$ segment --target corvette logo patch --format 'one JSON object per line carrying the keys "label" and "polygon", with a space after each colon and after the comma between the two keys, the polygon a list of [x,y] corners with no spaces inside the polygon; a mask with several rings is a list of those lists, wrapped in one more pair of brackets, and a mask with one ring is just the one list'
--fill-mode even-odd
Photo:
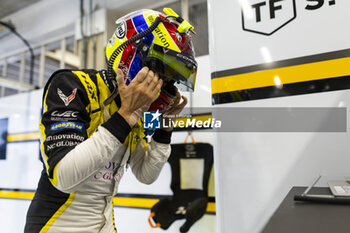
{"label": "corvette logo patch", "polygon": [[57,92],[62,101],[64,102],[65,106],[68,106],[70,102],[74,99],[77,91],[77,88],[75,88],[72,92],[72,94],[67,97],[59,88],[57,88]]}

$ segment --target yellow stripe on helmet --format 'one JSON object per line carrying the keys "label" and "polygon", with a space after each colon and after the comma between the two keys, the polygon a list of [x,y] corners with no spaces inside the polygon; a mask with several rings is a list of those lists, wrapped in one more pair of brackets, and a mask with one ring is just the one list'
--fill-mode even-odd
{"label": "yellow stripe on helmet", "polygon": [[[155,38],[153,43],[163,47],[168,48],[177,52],[181,52],[181,51],[176,44],[172,38],[169,34],[163,23],[160,23],[153,32],[152,32]],[[150,26],[151,26],[155,20],[158,15],[153,12],[146,12],[145,14],[144,12],[144,17],[149,27]]]}

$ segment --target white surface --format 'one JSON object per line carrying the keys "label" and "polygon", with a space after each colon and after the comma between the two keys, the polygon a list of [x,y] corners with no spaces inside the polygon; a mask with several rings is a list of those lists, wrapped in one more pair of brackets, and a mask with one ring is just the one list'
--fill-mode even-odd
{"label": "white surface", "polygon": [[30,201],[24,200],[1,199],[0,199],[0,231],[3,233],[16,233],[23,232],[24,230],[25,221],[27,210],[30,204]]}
{"label": "white surface", "polygon": [[[128,233],[132,232],[139,233],[165,233],[163,232],[172,233],[180,233],[179,228],[181,227],[185,220],[177,220],[165,231],[160,228],[154,229],[150,227],[147,220],[150,213],[149,210],[136,209],[132,209],[120,208],[118,207],[114,209],[115,217],[115,222],[118,232],[119,233]],[[215,215],[211,215],[205,214],[201,219],[194,224],[188,232],[189,233],[214,233],[216,225],[216,219]],[[131,219],[137,219],[137,223],[134,221]]]}
{"label": "white surface", "polygon": [[[49,41],[55,38],[62,38],[66,36],[74,34],[74,25],[75,21],[79,16],[79,1],[62,0],[64,1],[40,1],[10,15],[2,19],[5,22],[9,20],[15,25],[16,29],[23,37],[27,39],[33,48],[47,41]],[[10,35],[2,39],[0,46],[1,58],[27,49],[23,42],[14,35]]]}
{"label": "white surface", "polygon": [[[30,42],[32,47],[34,48],[50,42],[74,35],[75,29],[75,23],[80,19],[80,1],[76,0],[66,0],[54,1],[47,0],[43,1],[39,1],[31,5],[1,19],[4,22],[11,20],[20,34]],[[93,1],[93,9],[107,9],[112,10],[116,9],[115,13],[117,18],[126,13],[142,8],[154,8],[176,1],[174,0],[145,0],[141,1],[135,0],[126,0],[122,1],[108,0],[102,0],[100,1]],[[13,55],[28,49],[14,34],[1,39],[0,48],[0,59],[10,55]],[[84,11],[86,15],[89,11],[89,2],[84,0]]]}
{"label": "white surface", "polygon": [[[7,143],[7,156],[6,160],[0,160],[0,176],[2,177],[0,180],[0,188],[7,188],[35,189],[39,179],[42,168],[42,164],[39,159],[39,144],[37,141],[32,142]],[[8,134],[38,132],[39,119],[41,111],[41,102],[42,90],[29,92],[11,96],[0,99],[0,118],[9,118]]]}
{"label": "white surface", "polygon": [[[92,16],[85,16],[83,25],[86,25],[83,28],[84,35],[88,37],[99,33],[103,33],[107,27],[106,22],[107,17],[106,15],[106,11],[105,9],[101,9],[94,12]],[[80,19],[75,21],[75,40],[80,40],[82,37],[81,33],[81,29],[80,24],[81,26]],[[90,19],[93,18],[93,20]]]}
{"label": "white surface", "polygon": [[[347,133],[216,133],[214,148],[215,152],[215,165],[217,216],[219,233],[257,233],[261,231],[268,220],[292,186],[307,185],[319,174],[330,176],[342,176],[350,173],[349,168],[350,136],[348,125]],[[297,8],[297,18],[270,36],[266,36],[242,30],[241,19],[241,13],[239,2],[247,2],[254,3],[263,1],[225,0],[218,1],[209,0],[209,24],[211,72],[247,66],[269,62],[350,48],[350,35],[349,30],[343,30],[349,27],[349,17],[350,1],[336,1],[336,5],[329,6],[327,0],[320,10],[309,11],[305,9],[307,1],[296,0]],[[350,90],[317,94],[312,94],[218,105],[220,107],[349,107]],[[325,179],[318,184],[326,186]]]}
{"label": "white surface", "polygon": [[[216,193],[217,213],[221,228],[220,232],[232,232],[232,223],[236,233],[252,233],[259,232],[266,223],[292,186],[308,186],[318,174],[329,176],[343,176],[350,173],[348,166],[350,162],[349,150],[350,133],[221,133],[216,135],[215,158]],[[290,107],[331,106],[336,106],[341,103],[347,108],[349,105],[350,91],[341,91],[318,94],[314,94],[255,101],[251,101],[244,103],[236,103],[235,106],[239,107],[286,106]],[[327,186],[326,180],[322,179],[317,185]],[[224,106],[233,106],[233,104],[227,104]],[[237,184],[233,186],[228,184]]]}
{"label": "white surface", "polygon": [[[347,9],[350,9],[350,1],[336,1],[336,5],[328,6],[328,1],[326,1],[323,7],[318,10],[305,10],[306,0],[296,0],[297,10],[297,17],[291,22],[286,25],[270,36],[267,36],[242,30],[241,11],[239,2],[246,2],[246,0],[208,0],[209,6],[209,43],[210,51],[211,71],[217,71],[265,63],[264,56],[261,52],[261,48],[266,47],[270,53],[272,61],[277,61],[292,58],[345,49],[349,48],[350,40],[350,35],[344,28],[349,27],[350,18]],[[263,2],[256,0],[251,0],[248,2]]]}
{"label": "white surface", "polygon": [[[189,189],[197,189],[202,190],[203,188],[203,183],[204,163],[204,159],[190,159],[186,158],[188,159],[180,159],[180,187],[182,190]],[[192,179],[187,179],[190,178]]]}
{"label": "white surface", "polygon": [[[23,200],[0,199],[0,231],[3,233],[12,233],[23,232],[25,223],[26,213],[31,201]],[[141,232],[144,233],[157,233],[164,232],[162,229],[154,229],[150,227],[147,220],[150,212],[149,210],[115,207],[114,210],[115,218],[115,222],[118,232],[119,233]],[[216,219],[215,215],[210,215],[206,214],[197,222],[193,225],[189,232],[190,233],[200,232],[203,233],[211,233],[215,232],[216,223]],[[180,228],[184,222],[184,220],[178,220],[172,224],[170,228],[165,232],[173,233],[178,233]]]}

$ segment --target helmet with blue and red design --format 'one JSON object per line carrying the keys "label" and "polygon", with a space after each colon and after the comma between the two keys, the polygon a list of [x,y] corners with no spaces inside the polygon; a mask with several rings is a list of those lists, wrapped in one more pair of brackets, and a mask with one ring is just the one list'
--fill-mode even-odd
{"label": "helmet with blue and red design", "polygon": [[146,66],[159,75],[163,82],[162,88],[157,98],[150,107],[150,111],[158,110],[163,112],[170,108],[176,95],[176,86],[183,90],[194,91],[197,68],[197,64],[195,60],[195,55],[190,32],[193,32],[193,26],[179,16],[169,8],[164,9],[165,14],[156,11],[145,9],[133,12],[115,21],[118,25],[116,30],[106,46],[106,57],[109,76],[113,81],[117,68],[121,69],[126,77],[127,86],[130,82],[143,67]]}

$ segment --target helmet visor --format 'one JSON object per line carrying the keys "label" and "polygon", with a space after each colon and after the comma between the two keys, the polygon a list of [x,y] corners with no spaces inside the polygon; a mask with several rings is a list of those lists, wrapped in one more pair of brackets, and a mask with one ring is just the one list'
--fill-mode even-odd
{"label": "helmet visor", "polygon": [[194,90],[197,71],[197,63],[192,56],[182,53],[177,52],[163,47],[156,44],[153,44],[150,49],[147,57],[147,61],[145,65],[149,66],[150,69],[159,74],[162,79],[166,82],[172,80],[178,83],[177,87],[181,90],[186,91],[192,91]]}

